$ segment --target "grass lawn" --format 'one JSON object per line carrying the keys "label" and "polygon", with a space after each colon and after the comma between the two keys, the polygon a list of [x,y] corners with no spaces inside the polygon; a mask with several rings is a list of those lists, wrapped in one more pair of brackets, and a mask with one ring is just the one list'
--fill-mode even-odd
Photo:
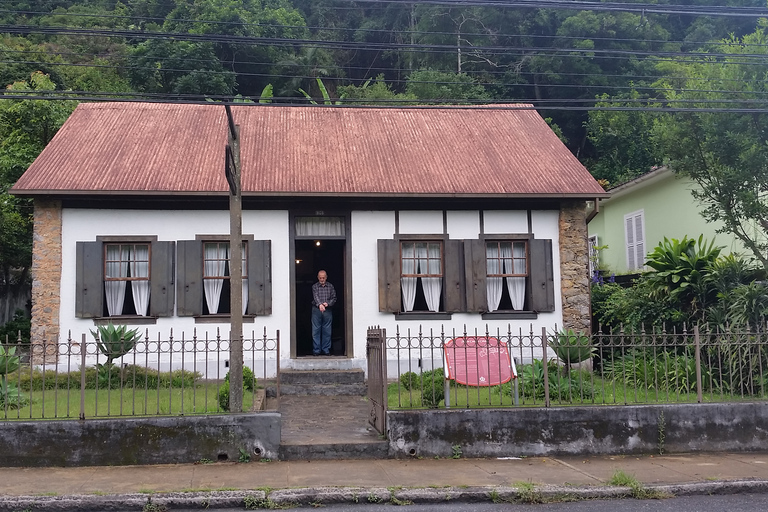
{"label": "grass lawn", "polygon": [[[625,405],[697,403],[697,393],[680,393],[668,390],[637,388],[595,376],[588,378],[577,379],[575,387],[563,391],[551,390],[550,402],[552,406]],[[509,385],[485,387],[474,387],[458,385],[452,382],[450,388],[450,406],[457,408],[514,407]],[[429,408],[422,403],[422,392],[418,387],[408,390],[397,382],[392,382],[387,389],[387,400],[389,410]],[[746,396],[718,393],[705,393],[702,400],[707,403],[746,401],[765,401],[768,396]],[[519,407],[544,407],[543,391],[537,397],[524,393],[522,383],[519,383]],[[441,402],[439,407],[443,408],[445,404]]]}
{"label": "grass lawn", "polygon": [[[203,382],[187,388],[163,388],[159,389],[129,388],[106,390],[85,389],[85,418],[129,416],[169,416],[224,413],[219,407],[218,398],[219,382]],[[79,419],[81,394],[79,389],[53,389],[21,393],[31,402],[18,409],[0,407],[0,419],[22,420],[39,419]],[[244,389],[243,406],[244,411],[251,410],[254,403],[255,393]]]}

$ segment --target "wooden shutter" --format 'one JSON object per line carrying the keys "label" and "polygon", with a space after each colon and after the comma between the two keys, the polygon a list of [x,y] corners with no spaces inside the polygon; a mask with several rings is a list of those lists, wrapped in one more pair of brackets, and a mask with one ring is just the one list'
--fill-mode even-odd
{"label": "wooden shutter", "polygon": [[103,259],[103,244],[99,242],[76,242],[76,293],[75,316],[79,318],[95,318],[103,316],[104,284],[103,270],[104,266]]}
{"label": "wooden shutter", "polygon": [[268,315],[272,314],[272,307],[271,292],[272,288],[271,277],[271,240],[254,240],[252,241],[247,241],[248,247],[248,300],[247,313],[255,315]]}
{"label": "wooden shutter", "polygon": [[380,312],[387,312],[396,313],[400,312],[401,306],[401,295],[400,280],[401,276],[400,253],[400,244],[398,240],[383,239],[377,241],[378,267],[379,308]]}
{"label": "wooden shutter", "polygon": [[487,276],[486,253],[484,240],[473,239],[464,241],[465,264],[466,300],[466,312],[487,312],[486,278]]}
{"label": "wooden shutter", "polygon": [[465,304],[466,301],[464,289],[464,258],[463,241],[449,239],[445,241],[444,264],[444,305],[445,311],[450,313],[466,311]]}
{"label": "wooden shutter", "polygon": [[177,288],[177,316],[193,316],[202,314],[203,288],[202,284],[203,274],[202,241],[197,240],[177,241],[177,276],[176,280]]}
{"label": "wooden shutter", "polygon": [[531,274],[530,277],[531,291],[530,296],[530,309],[536,312],[547,312],[555,310],[554,280],[552,245],[552,241],[548,239],[532,239],[530,242],[530,259],[529,266]]}
{"label": "wooden shutter", "polygon": [[174,254],[175,242],[169,241],[157,241],[151,243],[150,284],[151,291],[150,293],[149,316],[164,317],[173,316],[174,310],[175,291],[174,284]]}

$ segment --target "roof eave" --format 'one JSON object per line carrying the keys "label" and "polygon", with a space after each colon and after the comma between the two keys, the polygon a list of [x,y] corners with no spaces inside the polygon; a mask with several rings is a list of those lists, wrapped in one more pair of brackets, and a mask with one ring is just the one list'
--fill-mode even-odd
{"label": "roof eave", "polygon": [[[244,192],[243,197],[289,197],[338,198],[342,197],[349,198],[428,198],[505,199],[558,199],[589,200],[608,198],[611,194],[605,193],[585,192],[571,193],[422,193],[378,192],[374,193],[330,192],[326,193],[310,192]],[[229,191],[148,191],[126,190],[101,191],[83,190],[62,190],[28,189],[16,190],[12,188],[9,193],[16,196],[25,197],[53,197],[123,196],[180,197],[225,197],[229,195]]]}

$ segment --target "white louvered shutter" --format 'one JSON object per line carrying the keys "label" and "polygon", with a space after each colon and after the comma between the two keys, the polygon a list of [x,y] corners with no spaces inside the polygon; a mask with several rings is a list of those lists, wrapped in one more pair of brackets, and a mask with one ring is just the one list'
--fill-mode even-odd
{"label": "white louvered shutter", "polygon": [[644,230],[643,211],[638,211],[624,216],[625,226],[626,254],[627,254],[627,267],[629,271],[640,269],[644,264],[645,255],[644,244]]}

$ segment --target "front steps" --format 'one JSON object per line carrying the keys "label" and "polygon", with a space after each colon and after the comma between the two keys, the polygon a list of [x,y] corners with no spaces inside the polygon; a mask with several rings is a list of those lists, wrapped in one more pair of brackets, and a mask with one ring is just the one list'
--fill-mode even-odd
{"label": "front steps", "polygon": [[363,370],[283,370],[280,375],[280,395],[300,395],[305,396],[310,395],[333,396],[345,395],[352,396],[365,396],[367,392]]}
{"label": "front steps", "polygon": [[364,372],[360,370],[287,370],[281,372],[280,402],[279,409],[282,419],[279,458],[283,460],[373,459],[388,457],[388,442],[369,425],[370,406],[366,394]]}

